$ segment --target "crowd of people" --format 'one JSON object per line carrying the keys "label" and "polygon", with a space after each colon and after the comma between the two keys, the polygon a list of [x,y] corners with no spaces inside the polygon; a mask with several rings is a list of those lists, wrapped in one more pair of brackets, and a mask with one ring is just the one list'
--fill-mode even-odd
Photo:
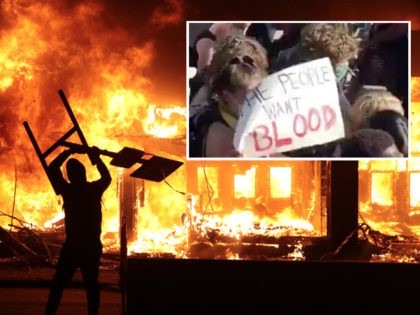
{"label": "crowd of people", "polygon": [[[271,155],[281,157],[353,157],[357,158],[372,157],[408,157],[408,105],[409,83],[408,56],[408,23],[317,23],[214,23],[197,34],[190,44],[189,67],[196,69],[195,74],[189,81],[189,140],[188,151],[189,157],[241,157],[233,145],[233,139],[246,94],[252,90],[269,75],[296,65],[313,60],[328,57],[334,70],[340,109],[344,127],[344,136],[334,141]],[[200,27],[200,23],[192,23],[189,28]]]}

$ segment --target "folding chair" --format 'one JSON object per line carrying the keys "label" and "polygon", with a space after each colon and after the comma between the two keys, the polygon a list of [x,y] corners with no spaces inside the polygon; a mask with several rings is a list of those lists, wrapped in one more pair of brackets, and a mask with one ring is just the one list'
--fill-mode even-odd
{"label": "folding chair", "polygon": [[[129,175],[130,176],[147,180],[158,182],[162,181],[171,174],[183,164],[183,162],[158,156],[137,149],[125,147],[118,152],[113,152],[106,150],[99,149],[99,154],[112,157],[110,164],[114,166],[126,168],[130,168],[137,163],[143,164]],[[88,144],[63,91],[59,89],[58,93],[74,126],[69,130],[49,148],[44,152],[42,152],[27,121],[24,121],[23,124],[35,150],[38,157],[57,195],[57,190],[51,175],[49,169],[46,159],[54,150],[61,146],[71,148],[80,147],[88,150],[92,149]],[[75,133],[79,136],[81,144],[77,144],[66,140]]]}

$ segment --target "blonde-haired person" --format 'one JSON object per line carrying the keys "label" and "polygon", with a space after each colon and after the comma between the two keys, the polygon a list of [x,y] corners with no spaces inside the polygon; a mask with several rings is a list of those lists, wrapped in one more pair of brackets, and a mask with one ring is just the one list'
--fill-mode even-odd
{"label": "blonde-haired person", "polygon": [[347,23],[311,23],[302,28],[300,42],[302,52],[308,59],[316,59],[326,57],[330,59],[336,73],[336,75],[339,80],[344,78],[344,74],[348,71],[349,61],[353,60],[357,58],[360,40]]}
{"label": "blonde-haired person", "polygon": [[195,77],[189,81],[190,89],[190,94],[189,98],[190,102],[190,111],[193,115],[197,109],[208,103],[211,96],[211,91],[209,87],[206,83],[206,71],[210,64],[217,47],[228,37],[237,35],[244,36],[252,23],[227,23],[215,22],[208,28],[202,31],[196,36],[192,46],[192,51],[190,58],[195,60],[191,63],[196,67],[197,71]]}
{"label": "blonde-haired person", "polygon": [[354,130],[364,129],[368,128],[381,129],[388,132],[393,138],[398,148],[404,156],[408,156],[408,122],[405,116],[405,112],[402,103],[402,101],[384,87],[366,87],[361,89],[359,93],[356,97],[352,107],[352,117]]}
{"label": "blonde-haired person", "polygon": [[273,72],[278,71],[296,64],[325,57],[329,58],[335,71],[338,80],[342,80],[349,69],[349,62],[357,58],[359,49],[360,39],[349,24],[345,23],[309,23],[302,27],[300,34],[300,38],[297,44],[290,49],[281,51],[273,62],[272,69]]}
{"label": "blonde-haired person", "polygon": [[233,146],[233,139],[242,104],[244,103],[246,94],[257,86],[268,74],[268,61],[266,51],[259,42],[251,38],[237,35],[227,37],[218,47],[207,70],[208,83],[215,97],[209,105],[204,107],[190,118],[190,158],[192,151],[194,156],[209,157],[234,157],[238,155]]}
{"label": "blonde-haired person", "polygon": [[196,39],[194,43],[194,47],[197,53],[197,72],[203,71],[203,70],[210,65],[211,61],[216,49],[217,45],[229,36],[240,35],[245,35],[247,30],[252,23],[213,23],[209,28],[199,34]]}
{"label": "blonde-haired person", "polygon": [[308,23],[302,27],[300,34],[300,39],[296,45],[288,49],[281,51],[273,60],[271,66],[271,72],[276,72],[291,66],[301,63],[321,58],[328,57],[330,60],[336,77],[339,96],[339,101],[345,128],[345,134],[349,136],[352,129],[351,122],[351,106],[348,100],[346,91],[351,81],[355,78],[355,74],[351,69],[350,64],[357,59],[361,40],[350,24],[346,23]]}

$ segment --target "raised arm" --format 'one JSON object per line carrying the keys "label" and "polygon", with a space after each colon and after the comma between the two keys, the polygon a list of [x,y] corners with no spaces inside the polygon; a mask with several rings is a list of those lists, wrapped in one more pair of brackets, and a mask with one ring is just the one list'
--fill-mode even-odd
{"label": "raised arm", "polygon": [[74,152],[70,149],[68,149],[60,153],[50,164],[48,168],[49,176],[52,181],[52,185],[55,187],[57,192],[61,193],[62,189],[67,183],[63,176],[63,175],[60,168],[64,161]]}
{"label": "raised arm", "polygon": [[112,179],[110,173],[108,169],[102,160],[101,161],[99,150],[97,147],[93,147],[89,152],[88,154],[92,162],[97,167],[99,174],[100,172],[101,177],[97,182],[99,183],[103,190],[105,190],[110,184]]}

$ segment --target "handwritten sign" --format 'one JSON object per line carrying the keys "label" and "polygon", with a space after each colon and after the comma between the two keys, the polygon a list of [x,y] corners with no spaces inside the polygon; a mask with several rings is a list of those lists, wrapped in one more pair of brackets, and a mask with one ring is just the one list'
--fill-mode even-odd
{"label": "handwritten sign", "polygon": [[245,157],[260,157],[325,143],[344,137],[344,125],[339,104],[339,99],[335,76],[330,60],[326,58],[321,58],[284,69],[267,77],[253,90],[248,93],[242,108],[234,138],[234,148]]}

